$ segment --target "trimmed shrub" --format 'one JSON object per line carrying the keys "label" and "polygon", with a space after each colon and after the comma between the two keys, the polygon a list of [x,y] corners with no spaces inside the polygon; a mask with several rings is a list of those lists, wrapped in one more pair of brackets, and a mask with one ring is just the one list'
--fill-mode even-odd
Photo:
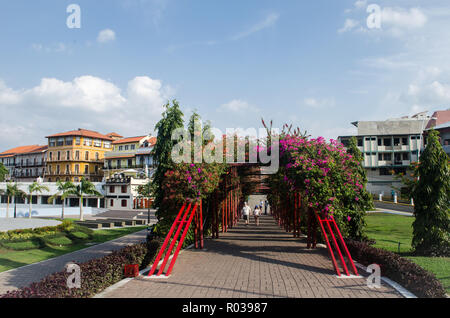
{"label": "trimmed shrub", "polygon": [[71,274],[64,271],[52,274],[48,276],[39,282],[33,283],[27,287],[1,295],[0,298],[85,298],[94,296],[106,288],[118,282],[124,278],[124,265],[131,264],[139,264],[141,269],[146,268],[154,259],[161,243],[161,240],[154,240],[148,243],[142,243],[129,246],[98,259],[94,259],[84,263],[79,264],[81,272],[81,288],[75,288],[69,289],[67,286],[67,279]]}
{"label": "trimmed shrub", "polygon": [[74,225],[72,221],[68,220],[64,220],[62,223],[56,226],[51,226],[43,227],[32,229],[22,229],[12,230],[5,232],[0,232],[0,240],[8,241],[19,240],[25,240],[37,237],[49,235],[53,235],[60,232],[65,231],[69,231],[73,229]]}
{"label": "trimmed shrub", "polygon": [[71,239],[79,241],[87,240],[89,239],[89,235],[83,232],[79,231],[71,231],[73,232],[69,232],[68,235]]}
{"label": "trimmed shrub", "polygon": [[63,234],[56,234],[58,235],[47,236],[43,238],[43,241],[48,245],[70,245],[73,243],[71,239],[67,237]]}
{"label": "trimmed shrub", "polygon": [[346,244],[353,258],[363,265],[367,266],[371,264],[377,264],[381,267],[381,275],[389,278],[405,287],[419,297],[428,298],[445,298],[446,294],[445,290],[441,284],[434,275],[413,262],[394,253],[373,247],[365,243],[347,239]]}
{"label": "trimmed shrub", "polygon": [[37,239],[32,239],[30,240],[26,240],[6,241],[0,241],[0,246],[4,247],[4,248],[12,250],[21,251],[41,248],[44,245],[41,240]]}

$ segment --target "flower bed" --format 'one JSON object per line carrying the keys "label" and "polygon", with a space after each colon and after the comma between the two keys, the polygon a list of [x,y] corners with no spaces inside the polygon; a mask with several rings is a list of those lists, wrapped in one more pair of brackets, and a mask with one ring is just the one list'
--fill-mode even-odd
{"label": "flower bed", "polygon": [[81,288],[73,288],[69,289],[67,286],[67,279],[71,274],[64,271],[52,274],[48,276],[39,282],[33,283],[29,286],[4,294],[0,298],[86,298],[91,297],[99,293],[108,287],[118,282],[124,278],[124,265],[131,264],[139,264],[141,269],[145,268],[154,258],[160,245],[160,240],[153,240],[147,244],[142,243],[129,246],[101,258],[95,259],[79,264],[81,272]]}
{"label": "flower bed", "polygon": [[381,275],[389,278],[400,284],[419,297],[430,298],[439,298],[446,297],[445,289],[432,273],[425,270],[416,264],[405,258],[401,257],[397,254],[370,246],[366,243],[350,240],[346,240],[347,246],[353,258],[365,266],[372,264],[378,264],[381,269]]}

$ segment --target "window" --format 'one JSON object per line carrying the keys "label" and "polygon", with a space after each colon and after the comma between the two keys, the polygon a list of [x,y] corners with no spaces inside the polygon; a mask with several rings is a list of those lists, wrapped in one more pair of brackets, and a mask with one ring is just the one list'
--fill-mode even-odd
{"label": "window", "polygon": [[93,141],[89,138],[84,138],[84,145],[87,146],[91,146],[92,142]]}
{"label": "window", "polygon": [[127,193],[127,186],[126,185],[122,185],[121,188],[121,193]]}
{"label": "window", "polygon": [[379,138],[378,141],[378,146],[382,146],[382,139]]}
{"label": "window", "polygon": [[114,201],[112,198],[110,201],[110,207],[113,207],[114,205]]}
{"label": "window", "polygon": [[80,159],[80,152],[77,150],[75,153],[75,159],[78,160]]}
{"label": "window", "polygon": [[53,154],[52,152],[49,152],[49,159],[51,162]]}
{"label": "window", "polygon": [[89,153],[87,150],[85,153],[85,160],[89,160]]}
{"label": "window", "polygon": [[74,177],[74,182],[78,182],[79,180],[79,178],[78,177]]}
{"label": "window", "polygon": [[128,163],[127,161],[128,167],[132,167],[132,159],[128,159]]}
{"label": "window", "polygon": [[73,140],[72,137],[66,137],[65,142],[65,144],[70,146],[71,145],[73,144]]}
{"label": "window", "polygon": [[57,155],[57,159],[58,161],[61,160],[61,154],[58,150]]}
{"label": "window", "polygon": [[80,145],[81,143],[81,138],[80,137],[76,137],[75,142],[76,145]]}
{"label": "window", "polygon": [[363,139],[358,139],[358,147],[362,147],[363,145]]}
{"label": "window", "polygon": [[402,137],[402,145],[408,145],[408,141],[406,137]]}
{"label": "window", "polygon": [[130,148],[131,150],[135,150],[135,145],[131,145]]}
{"label": "window", "polygon": [[101,147],[101,140],[97,139],[95,139],[94,142],[94,146],[97,147]]}
{"label": "window", "polygon": [[384,141],[384,146],[391,146],[391,138],[386,138],[382,141]]}
{"label": "window", "polygon": [[123,150],[123,146],[119,146],[119,151],[122,151]]}
{"label": "window", "polygon": [[378,154],[378,160],[381,161],[383,160],[383,158],[382,154]]}
{"label": "window", "polygon": [[127,207],[127,200],[123,199],[122,201],[121,199],[121,206],[123,207]]}
{"label": "window", "polygon": [[54,138],[50,138],[49,141],[49,147],[55,147],[56,145],[56,140]]}
{"label": "window", "polygon": [[71,159],[70,156],[70,151],[66,151],[66,160],[70,160]]}
{"label": "window", "polygon": [[69,165],[66,165],[66,174],[70,174],[70,170]]}
{"label": "window", "polygon": [[111,193],[115,193],[115,186],[110,186],[109,189],[110,194]]}
{"label": "window", "polygon": [[60,165],[57,165],[56,168],[56,173],[59,174],[60,172]]}
{"label": "window", "polygon": [[98,162],[99,158],[99,154],[97,151],[95,154],[95,160],[97,160]]}
{"label": "window", "polygon": [[391,153],[385,153],[384,156],[384,160],[388,161],[392,160],[392,156]]}
{"label": "window", "polygon": [[75,166],[75,174],[79,174],[79,166],[77,163]]}
{"label": "window", "polygon": [[402,155],[404,161],[410,160],[409,159],[409,153],[403,153],[403,157]]}
{"label": "window", "polygon": [[52,174],[52,167],[51,164],[48,168],[49,174]]}
{"label": "window", "polygon": [[57,141],[57,146],[63,146],[64,144],[64,138],[62,137],[60,138],[58,138]]}
{"label": "window", "polygon": [[394,146],[399,146],[400,144],[400,138],[394,138]]}
{"label": "window", "polygon": [[126,144],[124,147],[124,150],[128,150],[129,148],[128,144],[127,146]]}
{"label": "window", "polygon": [[96,174],[98,174],[99,170],[99,166],[96,165],[94,169]]}
{"label": "window", "polygon": [[88,174],[89,172],[89,166],[87,165],[85,165],[84,174]]}
{"label": "window", "polygon": [[106,140],[103,144],[105,149],[106,147],[107,149],[111,148],[111,142],[107,141]]}
{"label": "window", "polygon": [[391,175],[391,171],[389,169],[385,168],[380,168],[380,176],[386,176]]}

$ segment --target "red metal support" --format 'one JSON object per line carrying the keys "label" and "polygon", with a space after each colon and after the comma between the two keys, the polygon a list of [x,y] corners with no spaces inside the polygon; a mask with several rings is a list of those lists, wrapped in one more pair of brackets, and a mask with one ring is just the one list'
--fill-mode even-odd
{"label": "red metal support", "polygon": [[331,221],[332,222],[334,226],[339,238],[342,245],[346,254],[347,258],[349,261],[351,266],[354,273],[354,274],[358,276],[358,273],[352,258],[350,253],[349,252],[344,240],[338,227],[333,217]]}
{"label": "red metal support", "polygon": [[347,267],[341,252],[339,246],[333,233],[333,231],[329,223],[329,220],[321,220],[322,223],[326,223],[327,227],[329,231],[333,242],[336,249],[337,253],[339,257],[343,268],[346,275],[349,276],[348,268]]}
{"label": "red metal support", "polygon": [[[183,211],[186,208],[187,202],[185,202],[179,212],[167,235],[159,252],[150,271],[148,275],[149,276],[153,275],[164,252],[171,237],[173,232],[174,232],[175,228],[178,224],[176,223],[179,221]],[[191,206],[191,202],[188,207],[188,211],[189,210]]]}
{"label": "red metal support", "polygon": [[332,249],[327,235],[324,227],[318,214],[316,213],[317,218],[325,240],[326,242],[327,248],[329,252],[330,256],[332,260],[333,265],[338,276],[341,276],[341,274],[336,261],[334,254]]}
{"label": "red metal support", "polygon": [[199,229],[200,233],[199,232],[200,245],[200,249],[202,249],[204,248],[203,231],[203,217],[202,204],[202,200],[200,200],[200,213],[199,217],[200,223]]}
{"label": "red metal support", "polygon": [[180,240],[178,244],[175,252],[172,259],[166,274],[166,276],[169,276],[175,264],[177,257],[182,246],[187,233],[193,217],[196,212],[198,205],[199,204],[195,204],[194,208],[186,225],[184,231]]}

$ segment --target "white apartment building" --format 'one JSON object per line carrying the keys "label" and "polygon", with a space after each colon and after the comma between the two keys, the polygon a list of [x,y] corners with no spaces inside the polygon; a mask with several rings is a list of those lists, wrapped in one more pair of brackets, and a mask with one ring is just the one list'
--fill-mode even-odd
{"label": "white apartment building", "polygon": [[[387,196],[391,196],[392,187],[402,188],[402,184],[395,179],[391,172],[399,173],[405,172],[412,162],[418,162],[420,152],[424,144],[422,134],[431,119],[425,112],[409,117],[404,117],[396,119],[390,119],[383,121],[360,121],[351,123],[359,129],[356,137],[358,141],[358,147],[364,156],[363,167],[366,169],[368,180],[367,190],[374,194],[383,194]],[[349,141],[352,136],[341,136],[337,139],[347,147]]]}

